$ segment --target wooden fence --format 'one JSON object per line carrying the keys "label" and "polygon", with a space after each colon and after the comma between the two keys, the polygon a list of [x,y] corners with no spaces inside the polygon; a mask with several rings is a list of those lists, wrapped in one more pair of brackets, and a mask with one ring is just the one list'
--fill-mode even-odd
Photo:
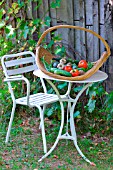
{"label": "wooden fence", "polygon": [[[43,0],[43,2],[40,7],[38,11],[34,11],[34,9],[32,14],[33,14],[35,18],[44,16],[44,12],[46,15],[51,17],[51,26],[62,24],[66,24],[79,26],[87,28],[92,30],[96,32],[101,35],[101,36],[107,40],[111,48],[111,51],[113,51],[113,21],[113,0],[61,0],[61,4],[60,8],[55,9],[51,9],[50,6],[51,2],[53,2],[53,0]],[[74,47],[76,51],[77,51],[82,55],[88,60],[91,61],[95,61],[99,59],[102,52],[105,51],[105,48],[102,42],[101,42],[95,37],[89,33],[86,33],[82,31],[76,30],[61,29],[57,31],[62,34],[63,39],[69,44]],[[102,69],[108,73],[109,77],[106,82],[107,86],[107,90],[109,91],[113,90],[113,68],[111,63],[113,63],[112,54],[111,56],[104,65]],[[33,4],[34,7],[37,4]],[[50,9],[49,11],[47,10]]]}
{"label": "wooden fence", "polygon": [[[113,69],[112,65],[113,61],[113,0],[61,0],[61,4],[60,8],[54,9],[49,7],[51,3],[57,1],[55,0],[39,0],[34,2],[33,0],[29,1],[28,9],[26,10],[28,19],[37,18],[41,18],[44,16],[50,16],[51,20],[51,26],[63,24],[67,24],[72,25],[84,27],[92,30],[96,32],[106,39],[111,48],[111,52],[112,52],[110,57],[107,61],[102,68],[102,69],[108,73],[109,77],[106,82],[107,86],[107,90],[109,91],[113,90]],[[105,49],[104,45],[95,37],[89,33],[86,33],[82,31],[76,30],[63,29],[59,29],[57,33],[61,33],[64,41],[65,42],[70,45],[83,56],[88,60],[91,61],[95,61],[99,59],[101,54]],[[42,2],[40,6],[36,11],[35,8],[39,2]],[[52,39],[50,35],[48,35],[48,39]],[[43,27],[42,32],[46,29],[44,28]]]}

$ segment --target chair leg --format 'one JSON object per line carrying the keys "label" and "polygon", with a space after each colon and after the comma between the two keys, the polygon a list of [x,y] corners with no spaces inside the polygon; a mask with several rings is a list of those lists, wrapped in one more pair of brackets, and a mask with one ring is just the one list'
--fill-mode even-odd
{"label": "chair leg", "polygon": [[42,137],[43,141],[44,153],[47,153],[47,146],[46,141],[45,132],[44,121],[44,117],[43,113],[44,109],[43,111],[41,107],[38,107],[40,114],[41,123],[39,124],[41,125]]}
{"label": "chair leg", "polygon": [[11,130],[13,120],[14,116],[15,108],[16,108],[16,104],[14,102],[13,105],[10,119],[8,128],[7,132],[6,139],[5,143],[7,144],[8,143]]}
{"label": "chair leg", "polygon": [[[44,118],[44,112],[46,108],[46,105],[44,105],[43,108],[43,120]],[[39,129],[41,129],[41,123],[40,121]]]}

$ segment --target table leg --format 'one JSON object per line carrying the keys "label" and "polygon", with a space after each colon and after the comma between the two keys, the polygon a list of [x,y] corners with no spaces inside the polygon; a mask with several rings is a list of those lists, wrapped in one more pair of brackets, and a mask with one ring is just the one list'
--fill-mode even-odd
{"label": "table leg", "polygon": [[85,157],[85,156],[80,149],[77,143],[77,138],[74,122],[74,116],[73,118],[74,109],[79,98],[82,94],[91,84],[90,83],[86,85],[83,87],[83,88],[78,94],[75,99],[75,101],[74,101],[72,106],[70,110],[70,125],[71,133],[74,139],[73,141],[76,148],[78,152],[84,160],[91,164],[93,166],[97,166],[95,164]]}
{"label": "table leg", "polygon": [[75,128],[73,115],[75,107],[79,98],[82,94],[91,84],[90,82],[89,84],[85,85],[81,91],[79,92],[74,101],[73,104],[70,109],[70,127],[72,136],[76,139],[77,142],[77,140]]}

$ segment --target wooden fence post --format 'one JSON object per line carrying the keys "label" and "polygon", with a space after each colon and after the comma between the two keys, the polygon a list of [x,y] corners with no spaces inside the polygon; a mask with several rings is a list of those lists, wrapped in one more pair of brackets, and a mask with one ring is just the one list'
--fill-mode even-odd
{"label": "wooden fence post", "polygon": [[106,0],[105,3],[105,38],[109,45],[111,49],[111,55],[107,61],[106,66],[106,73],[107,71],[109,78],[108,76],[107,83],[107,87],[106,87],[108,92],[112,91],[113,89],[113,0]]}

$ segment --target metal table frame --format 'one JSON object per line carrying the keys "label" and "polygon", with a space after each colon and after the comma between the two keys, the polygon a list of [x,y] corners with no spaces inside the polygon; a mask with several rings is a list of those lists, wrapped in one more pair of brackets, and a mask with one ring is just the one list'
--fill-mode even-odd
{"label": "metal table frame", "polygon": [[[53,84],[52,80],[62,81],[46,75],[40,70],[36,70],[32,73],[36,76],[41,77],[39,78],[44,78],[51,86],[55,91],[59,99],[60,104],[61,108],[61,123],[59,132],[55,142],[54,143],[50,150],[40,159],[39,158],[39,162],[41,161],[49,155],[54,150],[60,139],[68,139],[73,141],[76,148],[78,152],[81,156],[86,162],[90,163],[90,165],[95,166],[95,164],[85,157],[85,156],[80,149],[77,143],[77,137],[75,128],[74,121],[73,113],[76,105],[79,98],[88,87],[92,85],[92,83],[102,81],[108,78],[107,74],[101,71],[97,71],[94,75],[87,79],[83,81],[70,81],[62,80],[68,82],[68,89],[65,95],[66,98],[64,99],[61,98],[58,90],[54,84]],[[70,93],[72,85],[72,83],[86,83],[86,84],[82,89],[76,96],[75,99],[73,99],[70,97]],[[66,101],[67,101],[68,104],[67,109],[67,118],[66,129],[66,133],[64,134],[62,134],[62,132],[64,125],[64,109],[63,102]],[[68,119],[70,113],[70,126],[71,136],[68,132]]]}

